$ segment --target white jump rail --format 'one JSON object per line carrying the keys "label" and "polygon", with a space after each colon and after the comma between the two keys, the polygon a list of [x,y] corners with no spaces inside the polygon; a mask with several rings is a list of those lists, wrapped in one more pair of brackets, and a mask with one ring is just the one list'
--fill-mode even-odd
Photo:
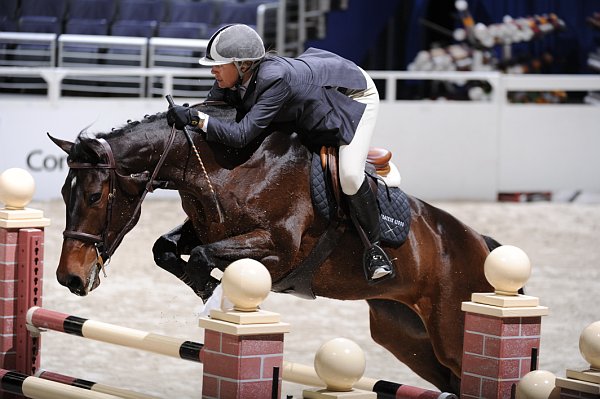
{"label": "white jump rail", "polygon": [[[183,339],[166,336],[84,318],[38,307],[31,307],[27,313],[26,319],[29,331],[36,334],[49,330],[78,336],[93,340],[160,354],[168,356],[201,363],[203,362],[203,344]],[[449,399],[456,398],[453,394],[429,390],[377,379],[363,377],[353,385],[359,389],[375,392],[399,393],[405,391],[424,399]],[[287,381],[304,385],[315,386],[325,386],[313,367],[287,361],[283,361],[282,378]]]}

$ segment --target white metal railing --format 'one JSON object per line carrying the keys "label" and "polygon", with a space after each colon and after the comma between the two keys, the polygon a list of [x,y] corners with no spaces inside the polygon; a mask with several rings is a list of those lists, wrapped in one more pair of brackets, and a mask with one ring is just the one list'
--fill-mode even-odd
{"label": "white metal railing", "polygon": [[[195,73],[200,67],[198,59],[203,56],[208,45],[208,40],[202,39],[194,39],[182,40],[174,38],[168,38],[154,37],[149,39],[148,46],[148,55],[149,53],[148,66],[151,68],[180,68],[190,72],[188,75],[178,75],[173,77],[171,92],[174,96],[188,97],[205,96],[214,83],[213,79],[208,77],[200,80]],[[163,93],[164,84],[161,76],[152,76],[148,78],[148,96],[151,97]]]}
{"label": "white metal railing", "polygon": [[54,66],[56,58],[56,43],[57,35],[53,33],[37,33],[15,32],[0,32],[0,65],[5,66],[12,66],[16,65],[29,66]]}
{"label": "white metal railing", "polygon": [[[92,68],[102,66],[103,68],[122,67],[144,68],[148,66],[148,39],[139,37],[107,36],[65,34],[58,36],[58,52],[57,67]],[[95,75],[97,76],[87,76],[82,79],[72,79],[68,82],[63,82],[62,89],[73,92],[100,93],[115,93],[144,96],[146,92],[146,79],[139,76],[113,76]]]}
{"label": "white metal railing", "polygon": [[277,23],[276,46],[279,54],[289,56],[296,56],[303,52],[309,29],[313,29],[319,38],[324,37],[326,28],[326,15],[330,9],[330,0],[280,0],[277,10]]}
{"label": "white metal railing", "polygon": [[202,69],[192,70],[180,68],[38,68],[16,67],[2,67],[0,70],[0,77],[38,76],[44,79],[48,86],[47,96],[49,100],[55,101],[61,98],[62,83],[64,79],[69,78],[83,78],[81,77],[94,78],[99,76],[106,77],[150,77],[161,78],[162,82],[162,95],[173,94],[174,79],[181,77],[189,78],[190,77],[202,79],[206,79],[212,76],[209,69]]}
{"label": "white metal railing", "polygon": [[271,3],[264,3],[259,5],[257,9],[257,31],[264,41],[266,46],[277,46],[277,38],[278,30],[277,26],[282,25],[278,20],[278,10],[280,6],[279,2],[273,2]]}
{"label": "white metal railing", "polygon": [[417,80],[430,81],[447,81],[462,85],[469,81],[486,81],[492,88],[488,101],[499,103],[507,103],[507,93],[514,91],[578,91],[589,92],[600,91],[600,75],[539,75],[529,74],[525,75],[505,74],[498,72],[436,72],[390,71],[368,71],[369,75],[375,80],[385,80],[385,95],[383,101],[392,102],[397,101],[397,81]]}
{"label": "white metal railing", "polygon": [[[378,116],[374,145],[383,146],[391,150],[403,176],[403,185],[406,191],[427,199],[495,199],[498,192],[583,190],[600,193],[600,161],[596,150],[600,145],[600,108],[586,104],[510,104],[507,95],[511,90],[561,90],[600,91],[600,76],[527,75],[519,76],[490,73],[455,72],[451,73],[371,71],[384,96]],[[115,101],[111,98],[77,98],[61,96],[61,83],[65,77],[76,77],[88,74],[136,74],[148,78],[161,78],[165,82],[160,95],[172,94],[173,80],[194,73],[196,78],[211,79],[209,69],[181,70],[166,68],[111,69],[35,68],[0,68],[0,77],[27,74],[45,77],[50,89],[48,96],[0,95],[2,151],[0,167],[29,167],[30,157],[34,157],[32,165],[38,169],[47,157],[53,181],[45,174],[42,180],[48,195],[54,196],[64,177],[64,170],[57,160],[65,155],[45,137],[45,131],[75,134],[93,121],[95,131],[108,131],[128,119],[167,109],[164,98],[126,98]],[[410,80],[466,82],[470,80],[487,81],[492,88],[492,94],[484,101],[422,101],[396,100],[395,87]],[[37,123],[24,130],[21,125],[29,117],[31,106],[35,107]],[[175,101],[194,101],[203,98],[199,92]]]}
{"label": "white metal railing", "polygon": [[[382,94],[382,102],[397,102],[397,87],[398,81],[414,80],[433,81],[448,81],[460,84],[470,81],[487,81],[492,88],[488,102],[502,104],[507,102],[507,93],[511,91],[552,91],[556,90],[575,91],[600,91],[600,75],[508,75],[495,72],[420,72],[398,71],[368,71],[369,75],[376,81],[384,81],[385,90]],[[47,95],[50,100],[56,100],[61,97],[61,87],[65,78],[100,77],[106,78],[118,76],[159,79],[162,83],[161,89],[154,94],[173,94],[174,83],[179,79],[200,81],[207,87],[212,86],[213,78],[208,68],[200,68],[196,69],[160,67],[148,68],[120,68],[116,67],[106,68],[55,68],[21,67],[0,67],[0,77],[18,77],[23,76],[44,78],[48,85],[48,91]],[[193,97],[201,97],[202,93],[194,92]]]}

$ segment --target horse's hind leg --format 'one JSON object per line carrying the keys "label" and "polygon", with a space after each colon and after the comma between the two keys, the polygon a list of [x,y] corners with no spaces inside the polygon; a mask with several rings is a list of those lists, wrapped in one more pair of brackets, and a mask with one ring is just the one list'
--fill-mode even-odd
{"label": "horse's hind leg", "polygon": [[443,392],[459,393],[460,380],[446,367],[440,363],[435,355],[429,336],[419,316],[407,306],[397,301],[372,299],[367,301],[370,308],[370,325],[371,335],[374,340],[388,350],[421,377],[430,382]]}

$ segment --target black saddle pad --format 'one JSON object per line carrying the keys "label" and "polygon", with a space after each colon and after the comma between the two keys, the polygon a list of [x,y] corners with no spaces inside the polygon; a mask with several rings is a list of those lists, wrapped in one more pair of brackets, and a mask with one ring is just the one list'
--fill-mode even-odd
{"label": "black saddle pad", "polygon": [[[377,197],[380,216],[381,241],[387,245],[396,247],[401,245],[407,238],[410,228],[411,215],[410,214],[410,206],[407,195],[400,188],[394,187],[387,187],[383,184],[379,183]],[[320,158],[318,154],[314,154],[312,159],[311,176],[311,190],[313,205],[317,212],[327,220],[331,221],[335,214],[337,206],[333,197],[331,185],[322,169]]]}

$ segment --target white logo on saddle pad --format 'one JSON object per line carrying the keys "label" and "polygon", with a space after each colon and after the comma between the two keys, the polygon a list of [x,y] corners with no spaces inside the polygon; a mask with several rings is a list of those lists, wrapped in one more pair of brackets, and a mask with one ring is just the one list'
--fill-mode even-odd
{"label": "white logo on saddle pad", "polygon": [[381,215],[381,219],[385,221],[390,222],[398,226],[404,227],[405,223],[402,221],[386,215],[382,214]]}

